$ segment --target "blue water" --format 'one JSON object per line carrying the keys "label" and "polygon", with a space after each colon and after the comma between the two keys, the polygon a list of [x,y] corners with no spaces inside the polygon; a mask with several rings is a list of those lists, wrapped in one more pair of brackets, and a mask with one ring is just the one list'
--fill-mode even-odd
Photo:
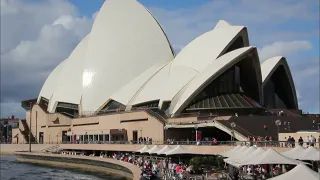
{"label": "blue water", "polygon": [[66,169],[58,168],[47,166],[43,166],[26,163],[17,162],[15,156],[1,156],[0,161],[0,179],[3,180],[101,180],[105,179],[110,180],[119,180],[123,178],[121,178],[98,173],[91,173],[83,171],[79,169]]}

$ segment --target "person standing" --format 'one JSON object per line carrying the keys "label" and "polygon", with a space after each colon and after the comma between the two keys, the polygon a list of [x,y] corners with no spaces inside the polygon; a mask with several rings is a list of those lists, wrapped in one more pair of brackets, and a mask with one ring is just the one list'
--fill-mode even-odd
{"label": "person standing", "polygon": [[298,141],[299,145],[302,146],[303,146],[304,141],[303,140],[301,136],[300,137]]}

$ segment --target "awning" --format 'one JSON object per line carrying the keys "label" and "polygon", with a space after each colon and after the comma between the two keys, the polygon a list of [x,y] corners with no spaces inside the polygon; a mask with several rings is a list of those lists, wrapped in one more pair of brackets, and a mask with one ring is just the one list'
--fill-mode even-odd
{"label": "awning", "polygon": [[157,145],[156,145],[147,152],[150,154],[154,154],[161,150],[161,148]]}
{"label": "awning", "polygon": [[268,149],[268,150],[260,155],[249,158],[244,162],[240,163],[241,167],[243,165],[253,165],[270,164],[281,164],[296,165],[304,162],[300,161],[284,156],[272,149]]}
{"label": "awning", "polygon": [[280,153],[283,155],[289,157],[293,159],[298,159],[298,158],[301,154],[301,152],[302,154],[305,150],[306,149],[300,146],[296,146],[296,147],[288,151]]}
{"label": "awning", "polygon": [[230,154],[237,150],[241,148],[241,146],[239,145],[237,146],[236,147],[232,149],[219,154],[220,155],[226,157],[230,156]]}
{"label": "awning", "polygon": [[253,153],[255,150],[256,152],[256,148],[252,146],[250,147],[244,151],[243,152],[239,152],[237,156],[224,159],[224,160],[226,163],[234,161],[237,161],[238,159],[242,159],[241,158]]}
{"label": "awning", "polygon": [[309,147],[304,151],[297,156],[296,158],[300,160],[305,160],[316,161],[320,161],[320,151],[317,149],[311,146]]}
{"label": "awning", "polygon": [[238,149],[227,154],[224,154],[224,157],[233,157],[237,156],[241,153],[248,149],[248,147],[246,146],[242,146],[242,147]]}
{"label": "awning", "polygon": [[177,147],[169,151],[165,152],[166,155],[171,155],[186,154],[196,154],[198,153],[194,153],[190,151],[185,149],[180,145],[177,146]]}
{"label": "awning", "polygon": [[260,147],[251,153],[249,153],[245,156],[238,157],[228,161],[227,160],[223,160],[227,163],[232,165],[236,167],[239,167],[241,163],[246,161],[246,160],[251,158],[254,157],[258,156],[265,152],[266,151],[262,148]]}
{"label": "awning", "polygon": [[269,179],[270,180],[295,180],[293,179],[301,180],[305,179],[306,180],[318,180],[320,179],[320,175],[306,166],[307,165],[302,164],[298,164],[297,166],[288,172],[273,178]]}
{"label": "awning", "polygon": [[159,155],[164,154],[169,151],[173,149],[169,146],[167,145],[156,153]]}
{"label": "awning", "polygon": [[149,151],[150,149],[146,144],[143,148],[135,152],[145,153]]}

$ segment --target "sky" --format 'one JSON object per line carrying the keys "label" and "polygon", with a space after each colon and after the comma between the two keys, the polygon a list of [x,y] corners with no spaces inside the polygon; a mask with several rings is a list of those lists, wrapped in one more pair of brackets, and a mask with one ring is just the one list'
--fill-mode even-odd
{"label": "sky", "polygon": [[[138,0],[147,7],[160,23],[177,53],[185,46],[195,38],[204,33],[211,30],[219,20],[225,20],[234,25],[240,25],[248,27],[249,38],[250,44],[257,47],[261,62],[273,56],[285,56],[291,69],[297,91],[299,106],[304,112],[319,113],[319,5],[319,0],[310,0],[304,1],[292,0],[174,0]],[[25,111],[20,104],[22,100],[31,99],[37,97],[45,80],[53,69],[68,56],[85,35],[89,33],[95,17],[105,0],[1,0],[1,110],[1,117],[7,117],[13,115],[25,119]]]}

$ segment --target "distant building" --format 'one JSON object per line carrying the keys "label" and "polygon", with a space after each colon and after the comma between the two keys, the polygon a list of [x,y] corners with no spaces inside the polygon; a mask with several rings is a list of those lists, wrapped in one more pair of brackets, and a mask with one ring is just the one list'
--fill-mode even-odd
{"label": "distant building", "polygon": [[0,141],[1,143],[6,142],[11,142],[12,140],[12,129],[14,128],[18,128],[19,126],[19,119],[14,117],[14,115],[11,116],[7,118],[1,118],[0,121]]}

